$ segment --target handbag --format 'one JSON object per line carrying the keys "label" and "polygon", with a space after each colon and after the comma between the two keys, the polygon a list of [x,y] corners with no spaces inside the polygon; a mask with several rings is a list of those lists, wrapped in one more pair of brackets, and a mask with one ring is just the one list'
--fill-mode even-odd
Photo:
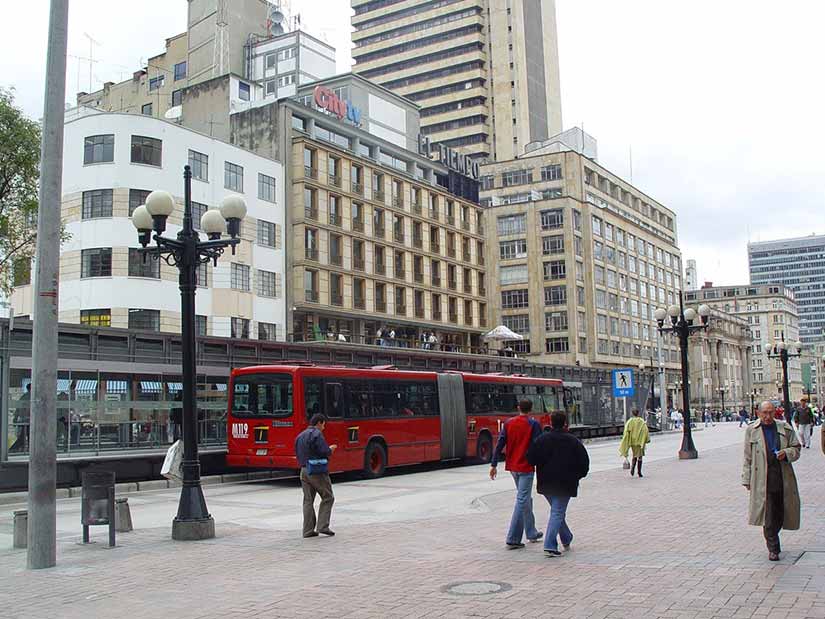
{"label": "handbag", "polygon": [[180,481],[183,479],[182,470],[183,448],[181,440],[176,440],[168,450],[160,472],[162,476],[169,480],[176,481]]}
{"label": "handbag", "polygon": [[321,459],[308,459],[306,468],[308,475],[324,474],[328,473],[328,459],[323,458]]}
{"label": "handbag", "polygon": [[624,469],[630,469],[631,467],[630,463],[627,457],[625,457],[623,462],[622,467]]}

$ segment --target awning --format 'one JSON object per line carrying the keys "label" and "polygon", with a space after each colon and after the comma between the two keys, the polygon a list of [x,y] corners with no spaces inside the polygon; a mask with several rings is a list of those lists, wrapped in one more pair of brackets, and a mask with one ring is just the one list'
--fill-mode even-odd
{"label": "awning", "polygon": [[92,393],[96,393],[98,381],[91,379],[82,379],[76,381],[76,385],[75,389],[76,393],[82,393],[87,394]]}
{"label": "awning", "polygon": [[216,390],[219,391],[227,391],[227,385],[225,384],[219,383],[214,385]]}
{"label": "awning", "polygon": [[127,381],[117,380],[106,380],[106,389],[107,393],[112,394],[124,394],[128,392],[128,385]]}
{"label": "awning", "polygon": [[140,385],[142,393],[162,393],[162,383],[157,381],[141,381]]}
{"label": "awning", "polygon": [[169,392],[177,392],[182,391],[183,385],[182,387],[182,383],[178,382],[168,382],[167,385]]}
{"label": "awning", "polygon": [[71,379],[63,379],[57,378],[57,393],[64,392],[68,392],[70,388],[71,383]]}

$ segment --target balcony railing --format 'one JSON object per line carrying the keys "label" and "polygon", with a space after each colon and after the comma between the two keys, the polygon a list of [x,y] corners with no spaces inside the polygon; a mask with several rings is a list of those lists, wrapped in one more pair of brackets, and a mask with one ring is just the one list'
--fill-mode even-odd
{"label": "balcony railing", "polygon": [[424,279],[424,275],[423,272],[415,272],[413,277],[415,282],[418,283],[423,283]]}
{"label": "balcony railing", "polygon": [[420,202],[413,202],[412,206],[412,210],[414,214],[421,215],[422,213],[422,206]]}
{"label": "balcony railing", "polygon": [[385,313],[387,308],[386,301],[381,299],[376,299],[375,302],[375,311]]}
{"label": "balcony railing", "polygon": [[434,253],[440,253],[441,250],[440,243],[431,241],[430,244],[430,251]]}
{"label": "balcony railing", "polygon": [[318,177],[318,169],[314,167],[304,166],[304,176],[308,178],[317,179]]}
{"label": "balcony railing", "polygon": [[354,257],[353,260],[353,268],[354,270],[363,271],[365,270],[365,262],[363,258]]}
{"label": "balcony railing", "polygon": [[441,321],[443,316],[442,312],[439,310],[433,310],[432,317],[433,321]]}
{"label": "balcony railing", "polygon": [[457,313],[450,313],[449,316],[449,322],[458,324],[458,317]]}
{"label": "balcony railing", "polygon": [[314,220],[318,220],[318,211],[317,206],[305,206],[305,210],[304,214],[305,218]]}
{"label": "balcony railing", "polygon": [[476,231],[478,235],[484,236],[485,232],[485,228],[482,225],[478,225]]}
{"label": "balcony railing", "polygon": [[469,231],[470,229],[470,222],[466,220],[463,220],[461,223],[462,229],[466,231]]}
{"label": "balcony railing", "polygon": [[386,266],[385,264],[380,262],[376,262],[374,266],[375,275],[376,274],[381,275],[385,275],[386,273]]}
{"label": "balcony railing", "polygon": [[472,294],[472,284],[468,283],[464,283],[463,288],[464,293],[467,294]]}
{"label": "balcony railing", "polygon": [[394,207],[403,208],[404,202],[403,197],[401,196],[393,195],[392,198],[392,204]]}
{"label": "balcony railing", "polygon": [[425,311],[423,307],[416,307],[414,311],[414,314],[416,318],[424,318],[425,314]]}
{"label": "balcony railing", "polygon": [[354,308],[364,310],[366,306],[365,302],[365,298],[361,297],[354,297],[353,302]]}
{"label": "balcony railing", "polygon": [[455,216],[451,215],[447,215],[446,218],[446,222],[450,225],[456,226],[455,225]]}
{"label": "balcony railing", "polygon": [[373,193],[373,200],[381,202],[385,202],[386,198],[385,192],[380,190],[375,190]]}
{"label": "balcony railing", "polygon": [[432,286],[440,287],[442,281],[440,276],[433,276],[431,280],[432,284]]}
{"label": "balcony railing", "polygon": [[382,226],[374,226],[373,231],[374,236],[382,238],[386,237],[385,236],[385,228],[382,224]]}
{"label": "balcony railing", "polygon": [[487,320],[485,316],[481,316],[479,320],[479,326],[482,327],[486,327],[487,325]]}
{"label": "balcony railing", "polygon": [[448,280],[448,287],[452,290],[456,290],[457,288],[457,280]]}
{"label": "balcony railing", "polygon": [[394,230],[393,237],[395,241],[400,243],[404,243],[405,237],[404,232],[400,230]]}
{"label": "balcony railing", "polygon": [[405,280],[405,270],[401,269],[401,270],[396,269],[395,271],[394,269],[394,278],[397,279],[401,280]]}
{"label": "balcony railing", "polygon": [[477,257],[477,261],[478,265],[483,266],[485,265],[485,260],[483,255],[482,254],[478,254]]}
{"label": "balcony railing", "polygon": [[471,255],[469,251],[466,251],[462,252],[462,257],[465,262],[470,262],[471,260]]}
{"label": "balcony railing", "polygon": [[305,257],[307,260],[318,261],[318,257],[319,253],[317,248],[305,248]]}
{"label": "balcony railing", "polygon": [[395,311],[396,315],[402,316],[406,316],[407,312],[405,303],[401,305],[396,305]]}
{"label": "balcony railing", "polygon": [[319,299],[319,294],[318,290],[305,290],[305,301],[309,302],[318,303]]}
{"label": "balcony railing", "polygon": [[342,185],[342,179],[340,175],[330,174],[328,177],[329,184],[340,188]]}
{"label": "balcony railing", "polygon": [[423,248],[423,237],[419,235],[413,235],[413,239],[412,242],[414,247],[419,249]]}
{"label": "balcony railing", "polygon": [[473,320],[472,315],[465,315],[465,325],[470,326],[474,325],[473,324]]}
{"label": "balcony railing", "polygon": [[351,186],[352,192],[363,196],[364,192],[364,188],[363,183],[355,181],[351,181]]}
{"label": "balcony railing", "polygon": [[343,306],[343,297],[341,294],[337,294],[331,293],[330,296],[330,300],[332,305],[339,306]]}
{"label": "balcony railing", "polygon": [[430,208],[429,211],[429,217],[435,221],[439,221],[439,213],[437,209]]}
{"label": "balcony railing", "polygon": [[456,248],[454,247],[448,247],[447,250],[447,255],[450,257],[455,258],[456,256]]}
{"label": "balcony railing", "polygon": [[330,258],[330,264],[334,265],[335,266],[342,266],[343,262],[343,258],[341,254],[337,254],[339,255],[331,255]]}
{"label": "balcony railing", "polygon": [[478,295],[481,296],[486,296],[486,287],[484,286],[479,286],[478,291]]}
{"label": "balcony railing", "polygon": [[363,234],[364,228],[364,223],[362,220],[358,219],[353,219],[352,222],[352,227],[353,231],[362,232]]}
{"label": "balcony railing", "polygon": [[340,215],[332,213],[330,213],[328,219],[329,224],[337,227],[341,227],[342,223],[342,219]]}

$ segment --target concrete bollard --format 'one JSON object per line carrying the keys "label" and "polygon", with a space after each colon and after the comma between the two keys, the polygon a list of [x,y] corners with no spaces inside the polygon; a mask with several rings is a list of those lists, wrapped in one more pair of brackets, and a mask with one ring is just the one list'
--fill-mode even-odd
{"label": "concrete bollard", "polygon": [[15,510],[13,517],[13,548],[27,548],[27,530],[28,526],[27,519],[27,510]]}
{"label": "concrete bollard", "polygon": [[132,520],[128,503],[128,498],[117,498],[115,502],[115,527],[117,532],[129,532],[133,530]]}

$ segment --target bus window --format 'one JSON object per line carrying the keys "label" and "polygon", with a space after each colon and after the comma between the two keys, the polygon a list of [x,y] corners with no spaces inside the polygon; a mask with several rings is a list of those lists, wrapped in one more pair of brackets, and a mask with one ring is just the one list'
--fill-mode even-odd
{"label": "bus window", "polygon": [[343,418],[344,408],[343,389],[341,383],[326,383],[325,388],[325,405],[325,414],[330,418]]}
{"label": "bus window", "polygon": [[313,415],[322,412],[322,381],[319,379],[304,379],[304,401],[307,420],[310,420]]}
{"label": "bus window", "polygon": [[543,396],[545,409],[547,413],[563,410],[563,408],[559,400],[559,390],[554,387],[547,387]]}
{"label": "bus window", "polygon": [[496,412],[508,412],[506,413],[516,412],[517,400],[518,399],[515,393],[514,385],[502,384],[497,384],[494,396],[493,404]]}
{"label": "bus window", "polygon": [[287,374],[250,374],[237,376],[233,384],[232,415],[239,417],[288,417],[292,415],[293,407],[292,377]]}

